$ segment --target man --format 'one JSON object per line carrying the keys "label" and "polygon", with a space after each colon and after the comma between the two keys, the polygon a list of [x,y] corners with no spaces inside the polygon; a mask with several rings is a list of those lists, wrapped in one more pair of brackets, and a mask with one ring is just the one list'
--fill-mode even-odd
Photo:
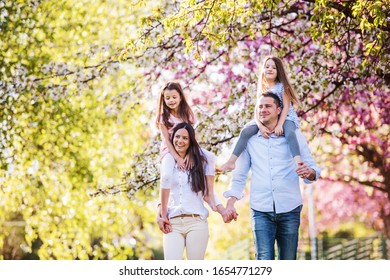
{"label": "man", "polygon": [[[320,169],[316,165],[303,135],[297,130],[297,136],[303,161],[297,169],[289,149],[288,144],[284,136],[276,136],[273,132],[269,138],[262,137],[261,132],[250,138],[246,148],[237,161],[230,188],[224,195],[228,199],[224,219],[226,223],[237,218],[237,213],[234,207],[235,202],[243,197],[243,191],[245,187],[249,170],[253,171],[250,189],[250,201],[252,225],[255,247],[256,259],[267,260],[275,259],[274,245],[276,240],[278,247],[278,258],[287,260],[296,259],[298,243],[298,233],[300,222],[300,214],[302,207],[302,199],[299,184],[299,176],[307,183],[314,181],[319,177]],[[268,92],[258,99],[258,109],[259,119],[270,131],[274,131],[281,111],[279,98],[275,94]]]}

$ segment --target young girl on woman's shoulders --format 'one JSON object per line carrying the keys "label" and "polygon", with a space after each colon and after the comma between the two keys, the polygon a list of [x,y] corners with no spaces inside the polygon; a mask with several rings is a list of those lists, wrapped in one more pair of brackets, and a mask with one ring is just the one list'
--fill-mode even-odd
{"label": "young girl on woman's shoulders", "polygon": [[[185,157],[181,157],[176,151],[172,144],[172,133],[176,125],[184,122],[193,125],[195,121],[194,113],[187,102],[181,85],[177,82],[168,82],[163,88],[160,95],[158,111],[157,109],[156,126],[160,129],[162,136],[161,151],[159,152],[162,160],[166,154],[170,153],[174,158],[179,169],[192,171],[194,163],[191,158],[187,155]],[[213,184],[208,183],[207,186],[208,191],[205,197],[211,208],[216,211],[214,200],[214,193]],[[202,154],[208,159],[215,156],[208,151],[201,149]]]}
{"label": "young girl on woman's shoulders", "polygon": [[161,160],[167,153],[171,153],[180,169],[187,169],[189,163],[187,159],[181,158],[177,153],[171,143],[172,132],[175,125],[184,122],[193,125],[195,119],[194,114],[187,102],[181,85],[177,82],[167,82],[163,88],[160,95],[156,119],[156,125],[158,129],[160,129],[162,135],[161,152],[160,150]]}
{"label": "young girl on woman's shoulders", "polygon": [[293,105],[298,104],[299,100],[288,79],[282,60],[275,56],[267,56],[264,60],[261,70],[258,84],[257,99],[261,96],[262,93],[268,91],[272,92],[278,96],[282,106],[282,110],[275,131],[269,131],[258,119],[257,106],[255,109],[255,122],[253,121],[246,125],[242,131],[241,131],[239,139],[234,149],[232,154],[227,162],[217,169],[219,171],[229,171],[235,169],[235,162],[245,148],[250,137],[254,135],[260,130],[263,137],[268,138],[273,132],[277,136],[284,134],[288,142],[289,147],[297,167],[302,162],[298,142],[296,136],[295,131],[299,126],[299,120]]}

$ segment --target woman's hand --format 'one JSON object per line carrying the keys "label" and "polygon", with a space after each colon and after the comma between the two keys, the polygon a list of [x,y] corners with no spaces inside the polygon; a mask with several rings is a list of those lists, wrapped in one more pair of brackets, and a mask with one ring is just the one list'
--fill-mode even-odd
{"label": "woman's hand", "polygon": [[225,208],[222,204],[220,204],[216,206],[217,210],[217,211],[221,216],[224,222],[225,222],[226,209]]}
{"label": "woman's hand", "polygon": [[[172,226],[170,222],[167,214],[166,211],[162,211],[161,203],[160,205],[159,203],[157,214],[156,221],[158,225],[160,230],[165,234],[166,234],[172,231]],[[165,195],[169,195],[169,192],[168,194]],[[164,214],[161,213],[164,212]]]}
{"label": "woman's hand", "polygon": [[234,206],[234,204],[236,200],[236,198],[230,197],[227,202],[226,207],[222,215],[223,219],[225,223],[229,223],[233,220],[237,221],[238,214]]}
{"label": "woman's hand", "polygon": [[160,216],[160,213],[158,213],[157,218],[156,220],[160,230],[165,234],[166,234],[172,231],[172,226],[168,218],[169,217],[164,217]]}

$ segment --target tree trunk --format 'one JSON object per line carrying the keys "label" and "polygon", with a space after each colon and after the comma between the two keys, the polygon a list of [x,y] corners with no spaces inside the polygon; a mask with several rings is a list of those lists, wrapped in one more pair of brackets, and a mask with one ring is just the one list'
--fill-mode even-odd
{"label": "tree trunk", "polygon": [[[383,167],[384,172],[383,176],[384,178],[384,182],[385,190],[387,194],[388,203],[390,204],[390,172],[388,172],[386,164],[386,162],[384,162],[384,169]],[[382,216],[381,214],[384,224],[384,233],[386,237],[386,238],[390,238],[390,210],[388,214],[387,212],[386,214],[385,209],[382,210]]]}
{"label": "tree trunk", "polygon": [[383,232],[386,237],[386,238],[390,238],[390,213],[386,214],[384,210],[382,210],[381,217],[383,219],[384,227]]}

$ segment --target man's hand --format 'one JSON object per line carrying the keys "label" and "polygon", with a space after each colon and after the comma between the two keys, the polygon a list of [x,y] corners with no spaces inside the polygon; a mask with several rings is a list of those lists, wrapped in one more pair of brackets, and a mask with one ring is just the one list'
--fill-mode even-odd
{"label": "man's hand", "polygon": [[225,211],[222,215],[223,220],[225,223],[229,223],[233,220],[237,221],[238,214],[235,210],[235,209],[233,210],[225,209]]}
{"label": "man's hand", "polygon": [[230,197],[228,201],[224,212],[222,215],[223,219],[225,223],[229,223],[233,220],[237,221],[238,214],[235,209],[234,204],[236,200],[236,198]]}
{"label": "man's hand", "polygon": [[307,179],[312,181],[315,180],[316,176],[316,172],[311,168],[307,166],[304,162],[300,162],[299,164],[298,162],[298,167],[296,170],[297,173],[299,177],[303,179]]}

